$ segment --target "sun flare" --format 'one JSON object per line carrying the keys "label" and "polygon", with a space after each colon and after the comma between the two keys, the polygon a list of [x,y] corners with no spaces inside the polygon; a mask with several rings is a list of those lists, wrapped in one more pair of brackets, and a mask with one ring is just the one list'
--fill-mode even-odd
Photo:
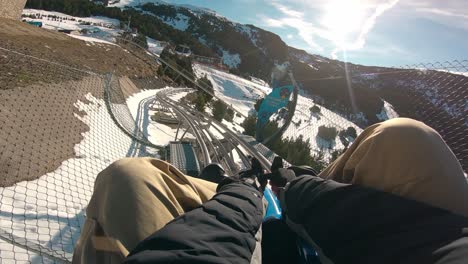
{"label": "sun flare", "polygon": [[352,37],[359,33],[360,30],[365,19],[366,12],[366,6],[363,1],[355,0],[334,0],[326,5],[325,13],[321,21],[321,23],[328,31],[330,38],[338,47],[345,48]]}

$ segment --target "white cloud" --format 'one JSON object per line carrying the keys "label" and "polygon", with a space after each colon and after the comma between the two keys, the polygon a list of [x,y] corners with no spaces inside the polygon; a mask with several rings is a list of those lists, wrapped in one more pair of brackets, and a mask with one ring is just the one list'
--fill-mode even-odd
{"label": "white cloud", "polygon": [[284,14],[290,17],[299,18],[303,18],[304,14],[301,12],[293,10],[286,6],[273,1],[271,4],[272,5]]}
{"label": "white cloud", "polygon": [[427,19],[446,26],[451,27],[459,28],[464,30],[468,30],[468,1],[444,0],[446,1],[434,0],[414,0],[410,2],[401,2],[404,6],[400,11],[403,16],[410,16]]}
{"label": "white cloud", "polygon": [[[325,48],[318,44],[320,40],[333,43],[337,48],[330,54],[336,57],[336,52],[341,49],[352,50],[358,50],[363,48],[366,42],[367,35],[369,34],[375,25],[378,18],[388,10],[395,6],[399,0],[363,0],[359,1],[351,0],[336,0],[330,1],[320,0],[314,1],[312,6],[311,1],[299,0],[289,0],[284,4],[274,1],[269,3],[281,13],[280,18],[263,17],[262,21],[265,25],[270,27],[289,28],[295,29],[299,37],[303,39],[311,48],[319,52],[323,52]],[[302,10],[318,9],[318,14],[311,15],[291,8],[290,6],[300,6]],[[288,6],[287,2],[293,3]]]}
{"label": "white cloud", "polygon": [[360,33],[357,39],[352,45],[349,49],[359,49],[363,47],[364,47],[365,41],[368,33],[371,31],[375,24],[378,17],[382,15],[385,11],[389,10],[397,4],[399,0],[394,0],[381,4],[376,7],[374,13],[365,21]]}
{"label": "white cloud", "polygon": [[271,4],[273,4],[283,15],[283,17],[276,19],[269,17],[261,17],[262,21],[265,26],[273,27],[277,27],[281,28],[288,27],[296,30],[299,37],[300,37],[312,48],[322,53],[323,48],[315,42],[314,37],[317,33],[316,27],[311,23],[307,21],[303,18],[304,14],[300,12],[292,10],[287,7],[275,2]]}
{"label": "white cloud", "polygon": [[288,34],[287,37],[289,39],[293,39],[293,35],[292,34]]}

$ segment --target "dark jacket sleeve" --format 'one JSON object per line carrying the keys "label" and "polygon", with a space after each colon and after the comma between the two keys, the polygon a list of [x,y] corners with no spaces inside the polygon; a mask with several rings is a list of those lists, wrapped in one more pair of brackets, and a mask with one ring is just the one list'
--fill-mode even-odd
{"label": "dark jacket sleeve", "polygon": [[234,182],[222,186],[211,200],[199,207],[173,220],[164,227],[143,241],[132,251],[125,263],[250,263],[257,242],[255,237],[261,226],[263,215],[263,207],[261,193],[250,185],[240,182]]}
{"label": "dark jacket sleeve", "polygon": [[360,186],[343,184],[311,176],[302,176],[294,180],[287,186],[282,199],[290,225],[304,237],[314,244],[323,255],[334,263],[434,263],[443,264],[468,263],[468,219],[428,205],[383,192]]}

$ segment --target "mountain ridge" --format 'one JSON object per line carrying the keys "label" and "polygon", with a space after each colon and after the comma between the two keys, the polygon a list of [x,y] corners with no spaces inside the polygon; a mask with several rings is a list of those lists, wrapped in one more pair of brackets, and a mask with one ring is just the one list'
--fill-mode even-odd
{"label": "mountain ridge", "polygon": [[[149,3],[122,8],[98,6],[87,0],[28,0],[27,7],[62,12],[76,16],[99,15],[119,19],[124,24],[131,18],[132,25],[141,33],[156,40],[167,41],[174,45],[183,44],[189,45],[195,54],[203,56],[220,56],[231,68],[231,72],[247,78],[254,77],[269,81],[273,68],[277,65],[289,60],[291,70],[300,86],[302,92],[312,98],[318,103],[358,124],[363,128],[381,121],[380,116],[387,101],[399,115],[421,120],[443,134],[451,135],[455,133],[447,128],[447,124],[456,124],[453,129],[466,129],[468,122],[465,99],[468,95],[468,77],[448,71],[443,67],[435,68],[430,65],[425,69],[420,66],[405,69],[373,66],[365,66],[331,59],[289,46],[277,35],[253,25],[244,25],[210,12],[200,11],[196,12],[189,8],[165,3],[160,5]],[[455,149],[457,140],[454,140],[450,146]]]}

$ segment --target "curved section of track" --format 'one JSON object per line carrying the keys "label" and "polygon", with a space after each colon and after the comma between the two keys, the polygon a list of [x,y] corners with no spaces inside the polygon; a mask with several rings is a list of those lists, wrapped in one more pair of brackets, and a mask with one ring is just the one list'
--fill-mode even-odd
{"label": "curved section of track", "polygon": [[192,120],[185,112],[180,110],[180,109],[173,101],[166,97],[162,97],[160,92],[156,95],[155,99],[159,99],[161,103],[167,104],[170,107],[175,111],[183,118],[184,118],[187,123],[190,127],[193,132],[198,144],[200,147],[204,161],[204,165],[206,166],[207,164],[211,163],[211,158],[207,147],[204,141],[204,139],[201,133],[201,132],[196,125]]}
{"label": "curved section of track", "polygon": [[[229,137],[228,141],[232,142],[231,143],[241,155],[241,158],[244,164],[247,160],[245,155],[249,155],[258,159],[266,171],[269,171],[271,166],[271,162],[260,153],[256,149],[246,142],[239,136],[221,123],[204,113],[199,112],[192,109],[187,106],[181,105],[169,98],[167,94],[174,92],[174,90],[170,90],[172,91],[159,92],[156,97],[160,101],[167,104],[183,117],[189,124],[195,135],[200,146],[202,150],[203,156],[206,158],[210,156],[207,148],[205,142],[203,142],[202,129],[195,124],[193,120],[198,120],[199,123],[203,119],[207,120],[210,122],[223,129]],[[247,151],[247,153],[243,153],[236,145],[237,144]]]}

